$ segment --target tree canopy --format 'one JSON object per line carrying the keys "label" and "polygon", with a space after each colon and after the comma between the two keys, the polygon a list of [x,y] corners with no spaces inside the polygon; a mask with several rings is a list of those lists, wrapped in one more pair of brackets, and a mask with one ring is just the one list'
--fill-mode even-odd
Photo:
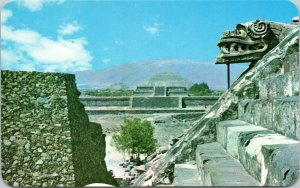
{"label": "tree canopy", "polygon": [[155,149],[157,144],[157,140],[155,139],[154,138],[154,128],[149,121],[143,121],[139,118],[135,118],[131,120],[125,120],[123,126],[122,124],[120,134],[117,134],[113,135],[113,140],[118,150],[121,151],[127,152],[131,157],[140,159],[139,158],[140,154],[144,154],[148,155],[152,153]]}
{"label": "tree canopy", "polygon": [[210,89],[207,83],[201,82],[203,83],[196,83],[191,86],[188,91],[189,95],[192,96],[218,96],[222,94],[224,92],[222,91],[210,90]]}
{"label": "tree canopy", "polygon": [[192,85],[189,90],[189,94],[193,96],[209,95],[211,94],[211,92],[209,88],[208,84],[203,82],[204,83],[197,83]]}

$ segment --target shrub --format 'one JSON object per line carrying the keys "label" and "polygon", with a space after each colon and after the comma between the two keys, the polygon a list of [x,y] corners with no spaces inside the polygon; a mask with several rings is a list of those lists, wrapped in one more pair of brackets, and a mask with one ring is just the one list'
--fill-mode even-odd
{"label": "shrub", "polygon": [[154,128],[149,121],[143,121],[139,118],[135,118],[131,120],[126,120],[124,121],[124,125],[121,126],[121,129],[120,134],[117,134],[113,135],[113,141],[116,145],[116,146],[119,151],[127,152],[129,154],[131,158],[135,159],[140,160],[140,154],[145,154],[146,156],[152,153],[156,149],[157,141],[153,136],[154,132]]}

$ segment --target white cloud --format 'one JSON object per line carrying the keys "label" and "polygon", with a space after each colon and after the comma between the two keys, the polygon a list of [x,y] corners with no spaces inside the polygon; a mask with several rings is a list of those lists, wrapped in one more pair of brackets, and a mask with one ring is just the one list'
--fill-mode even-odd
{"label": "white cloud", "polygon": [[107,64],[110,63],[111,59],[103,59],[102,62],[103,64]]}
{"label": "white cloud", "polygon": [[84,48],[87,44],[86,38],[66,39],[60,37],[57,39],[51,39],[42,35],[35,31],[27,29],[18,29],[2,24],[1,30],[2,38],[2,47],[1,56],[2,68],[16,70],[34,70],[41,71],[62,72],[77,71],[91,69],[91,62],[93,58],[89,52]]}
{"label": "white cloud", "polygon": [[18,4],[28,9],[33,12],[36,11],[37,11],[41,10],[44,4],[47,3],[55,3],[60,4],[64,2],[66,0],[15,0]]}
{"label": "white cloud", "polygon": [[25,45],[33,45],[39,42],[39,37],[40,39],[39,33],[36,32],[31,30],[21,30],[15,29],[12,27],[3,25],[1,29],[2,39],[16,43],[22,44]]}
{"label": "white cloud", "polygon": [[73,23],[64,24],[59,27],[58,32],[61,35],[70,35],[82,29],[82,27],[76,22],[71,22]]}
{"label": "white cloud", "polygon": [[151,34],[152,35],[159,35],[159,30],[160,32],[159,25],[158,23],[155,23],[151,25],[144,26],[144,30]]}
{"label": "white cloud", "polygon": [[13,15],[12,11],[7,9],[2,9],[1,12],[1,24],[7,23],[6,22],[10,16],[11,17]]}

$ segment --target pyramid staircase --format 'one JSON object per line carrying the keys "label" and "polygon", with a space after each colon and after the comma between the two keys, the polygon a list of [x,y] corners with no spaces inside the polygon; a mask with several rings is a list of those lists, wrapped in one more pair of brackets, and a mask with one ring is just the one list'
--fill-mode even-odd
{"label": "pyramid staircase", "polygon": [[238,111],[237,119],[221,121],[216,124],[216,137],[215,142],[201,144],[197,146],[195,153],[195,163],[191,165],[181,164],[176,164],[174,168],[174,181],[173,185],[179,185],[184,186],[195,185],[195,181],[191,182],[186,181],[187,176],[177,175],[176,171],[191,169],[198,169],[196,170],[189,170],[190,177],[196,177],[199,186],[287,186],[295,183],[299,175],[299,104],[298,100],[299,96],[299,72],[298,47],[294,51],[290,49],[286,51],[281,63],[277,70],[270,70],[266,68],[262,70],[270,72],[265,76],[256,78],[255,82],[257,94],[246,97],[239,98],[238,102]]}

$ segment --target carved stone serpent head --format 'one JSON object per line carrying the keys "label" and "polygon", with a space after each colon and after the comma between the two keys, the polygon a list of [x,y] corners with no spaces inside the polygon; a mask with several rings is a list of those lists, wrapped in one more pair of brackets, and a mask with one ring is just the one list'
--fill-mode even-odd
{"label": "carved stone serpent head", "polygon": [[220,53],[217,57],[216,64],[239,63],[244,62],[255,62],[259,60],[268,52],[278,44],[283,37],[292,26],[287,24],[283,24],[261,20],[257,20],[237,25],[235,30],[232,30],[223,32],[222,36],[218,43],[220,49]]}

